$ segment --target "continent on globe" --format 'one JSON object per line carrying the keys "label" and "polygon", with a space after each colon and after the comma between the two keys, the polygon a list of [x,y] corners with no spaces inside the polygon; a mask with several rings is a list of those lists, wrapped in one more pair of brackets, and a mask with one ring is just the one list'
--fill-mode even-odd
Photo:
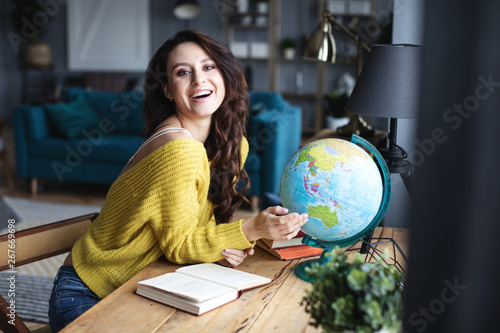
{"label": "continent on globe", "polygon": [[308,215],[311,217],[320,219],[324,224],[326,229],[328,229],[338,224],[339,221],[337,215],[336,211],[331,212],[328,206],[321,205],[319,206],[312,206],[308,207]]}

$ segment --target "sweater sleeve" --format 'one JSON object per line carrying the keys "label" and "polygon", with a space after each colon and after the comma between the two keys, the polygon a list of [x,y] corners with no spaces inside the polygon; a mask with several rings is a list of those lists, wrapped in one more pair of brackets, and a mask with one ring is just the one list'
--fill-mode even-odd
{"label": "sweater sleeve", "polygon": [[245,249],[254,246],[246,238],[242,230],[242,221],[216,225],[213,215],[213,205],[207,200],[210,177],[210,170],[205,150],[201,145],[194,149],[191,142],[186,141],[187,146],[177,145],[170,150],[164,162],[163,172],[156,172],[154,177],[148,179],[149,187],[153,190],[149,193],[148,198],[159,213],[151,221],[151,225],[155,233],[162,251],[169,260],[176,263],[213,262],[223,258],[221,251],[227,248]]}

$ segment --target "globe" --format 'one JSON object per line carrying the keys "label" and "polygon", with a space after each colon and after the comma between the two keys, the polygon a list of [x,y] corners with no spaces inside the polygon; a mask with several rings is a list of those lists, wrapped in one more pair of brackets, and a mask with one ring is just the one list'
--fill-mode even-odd
{"label": "globe", "polygon": [[[285,167],[281,178],[280,189],[282,204],[292,212],[305,213],[309,215],[308,222],[300,228],[306,235],[302,243],[324,248],[329,250],[336,246],[345,246],[350,245],[369,235],[379,224],[386,212],[390,199],[391,189],[390,174],[384,160],[376,148],[367,141],[354,134],[351,142],[340,139],[326,139],[313,141],[300,149],[290,158]],[[366,150],[373,154],[378,165],[370,154]]]}

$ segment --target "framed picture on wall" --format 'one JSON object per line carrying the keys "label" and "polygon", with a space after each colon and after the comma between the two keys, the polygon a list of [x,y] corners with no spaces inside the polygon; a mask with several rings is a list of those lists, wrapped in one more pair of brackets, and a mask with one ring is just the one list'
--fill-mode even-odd
{"label": "framed picture on wall", "polygon": [[150,29],[150,5],[149,0],[72,0],[67,3],[68,53],[68,69],[78,71],[145,71],[150,57],[151,34]]}

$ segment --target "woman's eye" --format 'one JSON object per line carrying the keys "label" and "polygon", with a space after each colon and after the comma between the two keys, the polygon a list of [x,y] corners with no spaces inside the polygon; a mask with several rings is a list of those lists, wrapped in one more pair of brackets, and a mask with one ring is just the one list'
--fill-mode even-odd
{"label": "woman's eye", "polygon": [[183,76],[189,74],[189,71],[187,70],[179,70],[177,73],[178,76]]}
{"label": "woman's eye", "polygon": [[211,70],[215,68],[215,66],[211,65],[207,65],[209,66],[205,66],[205,70]]}

